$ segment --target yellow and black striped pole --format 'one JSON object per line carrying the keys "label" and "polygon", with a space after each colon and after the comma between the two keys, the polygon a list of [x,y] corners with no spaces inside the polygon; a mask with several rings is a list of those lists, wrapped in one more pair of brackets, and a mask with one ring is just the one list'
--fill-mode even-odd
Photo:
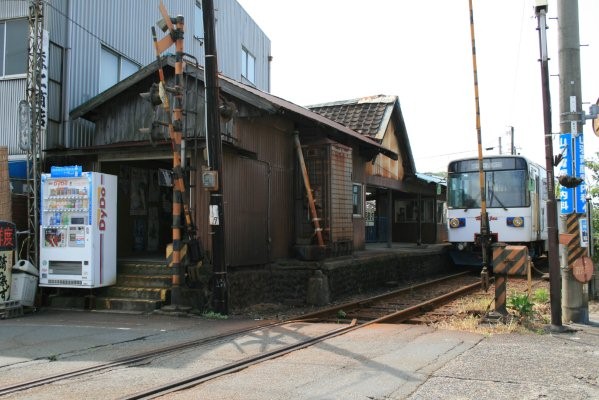
{"label": "yellow and black striped pole", "polygon": [[172,214],[173,262],[171,304],[179,304],[181,300],[181,284],[183,273],[181,259],[181,249],[183,245],[181,232],[183,224],[183,208],[185,189],[181,164],[182,123],[183,69],[182,56],[183,58],[183,45],[184,17],[179,15],[176,18],[175,30],[171,33],[176,35],[175,42],[175,55],[176,59],[175,68],[175,88],[173,114],[173,126],[171,139],[173,155],[173,191]]}
{"label": "yellow and black striped pole", "polygon": [[488,251],[490,235],[489,222],[486,207],[486,192],[484,170],[483,165],[482,142],[479,97],[477,68],[476,47],[475,43],[474,22],[472,0],[469,0],[470,23],[470,27],[472,51],[472,58],[474,82],[475,108],[476,112],[476,124],[478,153],[479,177],[481,204],[480,241],[482,252],[482,261],[481,282],[484,290],[488,290]]}
{"label": "yellow and black striped pole", "polygon": [[581,238],[579,232],[579,220],[586,217],[586,215],[581,213],[571,213],[566,216],[566,231],[570,236],[570,240],[567,244],[567,264],[568,268],[572,269],[575,261],[583,256],[587,254],[587,249],[581,245]]}
{"label": "yellow and black striped pole", "polygon": [[184,201],[185,197],[185,188],[184,177],[181,162],[182,123],[183,107],[182,101],[183,93],[183,60],[184,17],[179,15],[175,19],[169,16],[162,2],[160,2],[160,11],[164,19],[165,24],[169,31],[169,35],[161,40],[157,40],[155,28],[152,26],[152,34],[158,63],[160,63],[160,54],[174,43],[176,51],[175,76],[175,89],[167,89],[174,93],[174,106],[171,114],[164,74],[161,65],[159,69],[159,93],[168,121],[168,128],[171,141],[173,158],[173,186],[172,209],[172,249],[167,256],[169,266],[173,268],[171,287],[171,305],[177,305],[181,303],[181,285],[183,274],[181,258],[181,250],[183,246],[182,234]]}

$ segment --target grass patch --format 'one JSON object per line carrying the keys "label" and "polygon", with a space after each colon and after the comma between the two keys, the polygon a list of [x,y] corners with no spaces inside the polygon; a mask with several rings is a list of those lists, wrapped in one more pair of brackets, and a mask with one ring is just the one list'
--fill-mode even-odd
{"label": "grass patch", "polygon": [[229,318],[227,317],[229,316],[218,313],[211,311],[207,311],[202,314],[202,318],[203,317],[207,319],[218,320],[225,320]]}
{"label": "grass patch", "polygon": [[518,293],[514,292],[507,298],[507,307],[515,312],[518,317],[522,320],[528,318],[532,315],[533,311],[533,304],[530,299],[528,293]]}
{"label": "grass patch", "polygon": [[536,303],[548,303],[549,301],[549,295],[550,297],[549,291],[545,288],[539,288],[534,291],[533,296],[533,301]]}
{"label": "grass patch", "polygon": [[480,334],[487,335],[512,333],[531,334],[542,334],[547,332],[546,327],[550,320],[549,290],[545,286],[549,284],[540,280],[536,282],[537,289],[529,297],[527,280],[511,279],[507,282],[510,293],[507,299],[508,316],[500,323],[481,322],[486,315],[495,309],[494,299],[495,291],[492,286],[487,292],[480,292],[455,300],[450,306],[450,311],[446,317],[440,318],[433,317],[433,326],[441,329],[467,331]]}

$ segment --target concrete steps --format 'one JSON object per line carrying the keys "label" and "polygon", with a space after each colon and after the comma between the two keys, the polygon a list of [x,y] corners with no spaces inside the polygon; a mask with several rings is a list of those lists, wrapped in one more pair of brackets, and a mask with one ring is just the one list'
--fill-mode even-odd
{"label": "concrete steps", "polygon": [[165,288],[170,287],[172,279],[171,275],[155,275],[149,276],[139,275],[119,274],[117,277],[117,287],[130,287],[153,288]]}
{"label": "concrete steps", "polygon": [[117,283],[113,286],[84,291],[80,289],[70,290],[60,290],[56,293],[48,295],[48,304],[55,308],[69,308],[95,310],[109,310],[129,312],[149,313],[161,308],[165,304],[170,303],[170,292],[172,275],[172,270],[166,267],[163,260],[151,261],[125,261],[119,260],[117,267]]}
{"label": "concrete steps", "polygon": [[104,297],[99,297],[95,299],[94,309],[99,310],[104,310],[121,311],[143,313],[149,313],[159,309],[163,306],[163,302],[159,300],[144,299],[126,298]]}
{"label": "concrete steps", "polygon": [[138,312],[152,312],[159,309],[170,301],[171,275],[172,271],[166,267],[164,261],[120,261],[117,268],[117,283],[113,286],[104,288],[95,300],[94,308],[100,310],[112,310]]}

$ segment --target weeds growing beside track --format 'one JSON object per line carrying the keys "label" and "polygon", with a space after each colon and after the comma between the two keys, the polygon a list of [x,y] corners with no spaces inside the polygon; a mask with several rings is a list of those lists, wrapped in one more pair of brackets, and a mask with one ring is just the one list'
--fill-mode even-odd
{"label": "weeds growing beside track", "polygon": [[507,284],[508,296],[506,305],[509,315],[503,322],[497,323],[482,322],[485,315],[494,310],[495,306],[494,301],[495,290],[492,285],[487,292],[480,292],[458,299],[448,306],[451,312],[447,312],[447,316],[430,323],[435,327],[443,329],[467,331],[489,335],[511,333],[543,333],[545,326],[550,322],[550,311],[548,282],[536,278],[532,283],[532,295],[528,293],[528,284],[526,279],[509,277]]}
{"label": "weeds growing beside track", "polygon": [[[483,317],[495,308],[494,300],[495,290],[492,285],[487,292],[480,291],[460,298],[439,309],[435,310],[418,318],[417,322],[441,329],[468,331],[487,335],[511,333],[542,333],[550,320],[549,289],[549,282],[535,278],[532,282],[532,296],[528,292],[528,283],[526,279],[513,277],[509,277],[507,283],[508,298],[507,303],[509,315],[503,323],[481,323]],[[255,319],[267,319],[280,320],[300,318],[302,314],[318,311],[319,307],[312,306],[298,307],[292,307],[279,304],[258,304],[238,311],[238,314]],[[339,299],[337,303],[342,304],[348,301],[354,301],[367,298],[385,291],[365,293],[344,299]],[[513,297],[514,308],[510,308],[510,301]],[[343,318],[340,313],[337,318]]]}

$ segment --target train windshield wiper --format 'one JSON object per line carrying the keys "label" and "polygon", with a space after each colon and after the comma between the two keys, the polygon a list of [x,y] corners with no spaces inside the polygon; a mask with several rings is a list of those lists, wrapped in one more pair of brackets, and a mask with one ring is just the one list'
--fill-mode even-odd
{"label": "train windshield wiper", "polygon": [[490,203],[492,204],[493,202],[493,200],[494,198],[505,211],[509,211],[508,210],[505,206],[497,196],[493,190],[490,190],[491,194],[491,199]]}

